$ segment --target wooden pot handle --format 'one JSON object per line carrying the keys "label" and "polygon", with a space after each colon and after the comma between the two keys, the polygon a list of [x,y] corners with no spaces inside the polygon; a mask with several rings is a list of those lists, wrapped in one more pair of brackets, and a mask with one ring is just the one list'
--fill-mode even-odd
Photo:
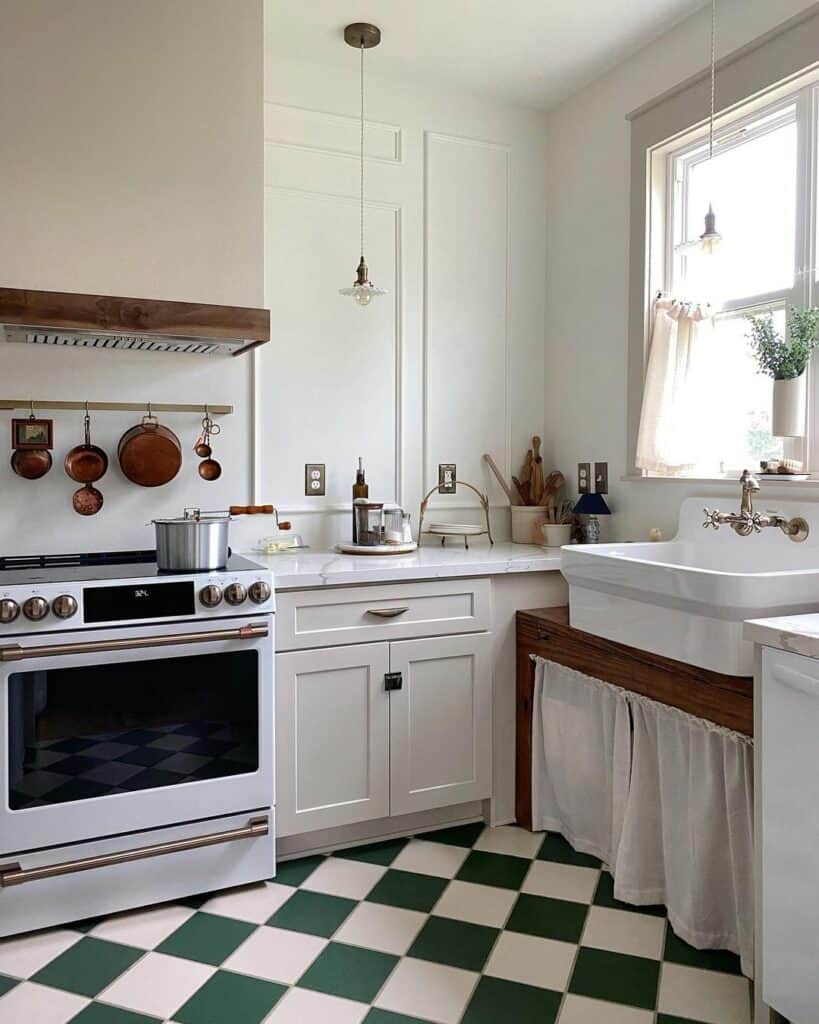
{"label": "wooden pot handle", "polygon": [[249,505],[245,506],[237,505],[233,505],[229,507],[229,514],[237,516],[242,515],[257,515],[255,514],[268,515],[273,514],[275,508],[271,503],[264,505]]}

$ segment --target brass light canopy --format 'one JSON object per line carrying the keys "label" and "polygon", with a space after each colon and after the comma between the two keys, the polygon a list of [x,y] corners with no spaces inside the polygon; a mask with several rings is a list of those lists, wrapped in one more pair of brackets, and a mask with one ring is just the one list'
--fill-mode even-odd
{"label": "brass light canopy", "polygon": [[356,278],[351,288],[341,288],[339,294],[352,297],[361,308],[366,308],[374,296],[386,294],[385,290],[375,287],[369,279],[369,273],[364,253],[365,195],[365,130],[364,107],[364,51],[378,45],[381,41],[381,30],[371,23],[353,23],[344,28],[344,39],[347,44],[359,50],[360,56],[360,243],[360,259],[356,271]]}

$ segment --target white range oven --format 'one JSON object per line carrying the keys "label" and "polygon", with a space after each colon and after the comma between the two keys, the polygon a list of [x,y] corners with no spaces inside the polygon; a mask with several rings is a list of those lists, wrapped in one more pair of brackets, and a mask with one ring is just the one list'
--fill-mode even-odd
{"label": "white range oven", "polygon": [[270,877],[275,873],[273,592],[270,572],[235,555],[224,570],[198,574],[159,574],[150,552],[0,559],[0,936]]}

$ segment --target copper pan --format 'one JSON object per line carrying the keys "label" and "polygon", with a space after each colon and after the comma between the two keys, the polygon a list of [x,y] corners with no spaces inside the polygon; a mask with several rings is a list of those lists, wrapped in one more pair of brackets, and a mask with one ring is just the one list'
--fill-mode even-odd
{"label": "copper pan", "polygon": [[159,423],[149,411],[141,423],[131,428],[121,437],[118,447],[118,458],[122,472],[128,480],[141,486],[154,487],[166,484],[176,476],[182,465],[182,453],[180,441],[173,431]]}

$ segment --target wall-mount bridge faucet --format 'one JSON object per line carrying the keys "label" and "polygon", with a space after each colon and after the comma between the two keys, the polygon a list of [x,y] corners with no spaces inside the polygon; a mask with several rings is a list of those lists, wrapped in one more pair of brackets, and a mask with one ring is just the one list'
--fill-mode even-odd
{"label": "wall-mount bridge faucet", "polygon": [[760,488],[759,480],[745,468],[740,478],[741,490],[741,504],[739,513],[726,513],[704,508],[706,518],[702,526],[706,528],[711,526],[716,530],[722,525],[729,525],[739,536],[747,536],[753,533],[759,533],[765,527],[779,527],[792,541],[801,542],[808,537],[810,529],[806,520],[799,516],[788,519],[778,513],[770,512],[763,515],[753,510],[753,496]]}

